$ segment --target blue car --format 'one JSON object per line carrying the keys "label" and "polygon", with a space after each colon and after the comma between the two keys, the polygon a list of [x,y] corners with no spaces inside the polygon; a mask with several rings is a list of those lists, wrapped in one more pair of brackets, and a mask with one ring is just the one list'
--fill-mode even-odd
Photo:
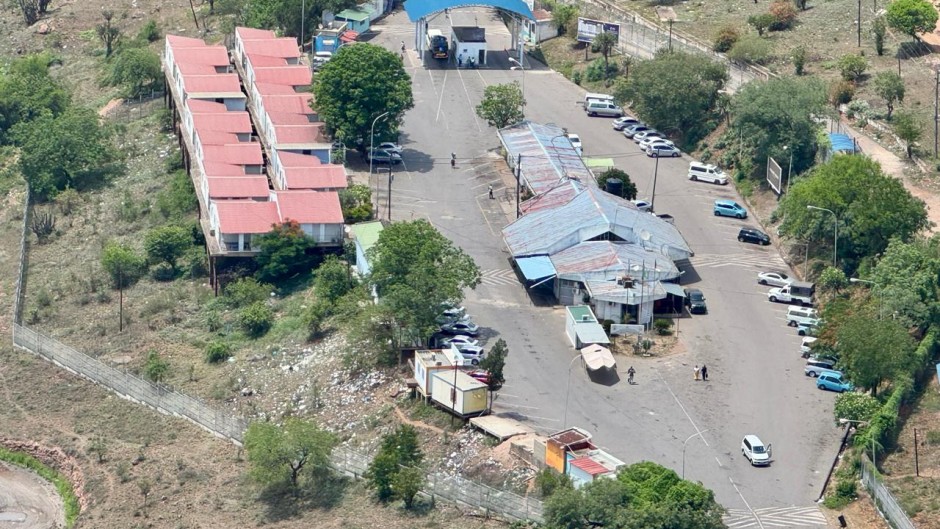
{"label": "blue car", "polygon": [[721,199],[714,202],[714,216],[724,216],[742,219],[747,218],[747,212],[744,207],[743,207],[732,200]]}
{"label": "blue car", "polygon": [[833,391],[840,393],[854,390],[854,385],[850,382],[844,380],[839,372],[826,370],[822,372],[817,379],[816,385],[818,389]]}

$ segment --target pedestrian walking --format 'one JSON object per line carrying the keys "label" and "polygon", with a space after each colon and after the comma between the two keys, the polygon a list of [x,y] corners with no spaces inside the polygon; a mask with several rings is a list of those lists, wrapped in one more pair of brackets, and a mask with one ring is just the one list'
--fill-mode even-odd
{"label": "pedestrian walking", "polygon": [[706,365],[703,364],[701,368],[701,375],[703,380],[706,381],[708,380],[708,373]]}
{"label": "pedestrian walking", "polygon": [[455,168],[456,162],[456,153],[451,152],[451,164],[452,168]]}
{"label": "pedestrian walking", "polygon": [[493,186],[491,185],[489,185],[488,191],[489,199],[494,199],[494,195]]}
{"label": "pedestrian walking", "polygon": [[631,365],[627,371],[628,375],[628,383],[632,385],[634,382],[635,369]]}
{"label": "pedestrian walking", "polygon": [[404,55],[406,50],[406,46],[404,41],[401,41],[401,45],[400,50],[401,48],[401,54]]}
{"label": "pedestrian walking", "polygon": [[694,380],[696,381],[700,380],[700,367],[697,365],[695,365],[694,372]]}
{"label": "pedestrian walking", "polygon": [[457,60],[458,62],[458,68],[462,67],[463,60],[463,56],[462,54],[458,54]]}

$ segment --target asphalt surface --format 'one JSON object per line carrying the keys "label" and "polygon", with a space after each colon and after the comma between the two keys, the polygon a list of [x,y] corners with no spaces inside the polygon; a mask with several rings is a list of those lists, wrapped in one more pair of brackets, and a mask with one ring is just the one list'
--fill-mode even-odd
{"label": "asphalt surface", "polygon": [[[511,350],[506,369],[507,382],[495,404],[496,413],[522,420],[543,434],[578,425],[594,434],[594,442],[628,463],[651,459],[713,489],[719,502],[730,510],[725,522],[734,527],[826,527],[815,503],[838,447],[839,430],[833,425],[832,404],[836,395],[819,391],[803,373],[796,331],[785,324],[786,305],[771,304],[756,280],[758,270],[787,268],[775,248],[738,243],[735,236],[741,226],[757,226],[756,221],[714,218],[711,207],[715,198],[739,199],[733,187],[691,182],[686,179],[689,157],[660,160],[656,178],[655,211],[670,214],[696,254],[684,268],[683,284],[703,290],[710,314],[679,319],[680,352],[663,358],[618,358],[618,376],[593,379],[581,366],[564,332],[564,310],[531,297],[512,272],[499,230],[510,221],[514,207],[509,178],[497,152],[498,136],[473,112],[486,85],[525,80],[526,118],[539,122],[554,123],[582,136],[585,156],[610,157],[632,177],[643,200],[652,198],[655,162],[610,126],[609,118],[588,118],[578,104],[585,91],[547,68],[534,64],[525,72],[508,68],[509,35],[502,23],[487,11],[466,9],[430,20],[432,29],[478,23],[487,27],[488,65],[471,71],[428,59],[426,67],[412,46],[414,27],[400,11],[375,25],[372,42],[398,51],[401,40],[409,43],[404,65],[413,78],[415,106],[405,117],[401,139],[404,163],[396,168],[391,192],[392,220],[427,219],[474,258],[485,274],[482,284],[467,296],[465,307],[483,329],[487,345],[503,337]],[[751,467],[739,450],[744,434],[755,434],[773,445],[774,464],[765,468]],[[381,216],[387,215],[387,174],[375,175]],[[710,381],[693,381],[693,367],[707,364]],[[635,385],[626,384],[626,371],[632,363],[637,372]],[[458,154],[457,168],[450,168],[451,152]],[[494,185],[496,200],[488,199],[488,186]]]}

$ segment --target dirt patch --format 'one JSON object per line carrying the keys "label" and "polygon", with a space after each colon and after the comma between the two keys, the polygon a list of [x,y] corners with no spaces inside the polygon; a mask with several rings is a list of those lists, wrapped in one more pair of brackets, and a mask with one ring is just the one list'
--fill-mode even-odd
{"label": "dirt patch", "polygon": [[0,526],[19,527],[31,529],[43,529],[49,527],[63,527],[65,520],[63,504],[53,486],[34,473],[20,467],[0,461]]}

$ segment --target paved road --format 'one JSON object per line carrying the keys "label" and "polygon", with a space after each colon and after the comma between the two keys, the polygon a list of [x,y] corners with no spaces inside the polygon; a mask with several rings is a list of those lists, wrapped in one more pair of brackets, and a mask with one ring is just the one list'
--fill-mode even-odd
{"label": "paved road", "polygon": [[[596,443],[626,461],[651,460],[683,472],[683,440],[701,432],[686,445],[685,477],[703,482],[730,511],[728,521],[735,527],[817,527],[826,526],[814,503],[837,448],[837,431],[832,424],[831,408],[834,395],[817,391],[803,375],[796,333],[784,323],[785,306],[770,304],[754,279],[758,269],[785,267],[775,249],[739,244],[735,239],[738,228],[755,222],[713,218],[710,204],[717,198],[737,198],[733,188],[691,183],[685,177],[688,158],[660,160],[655,199],[656,211],[675,215],[677,225],[696,252],[682,281],[704,290],[711,314],[681,319],[678,333],[685,352],[660,359],[633,359],[638,384],[631,386],[617,378],[592,380],[580,366],[564,332],[564,310],[534,302],[512,274],[499,232],[512,208],[500,174],[496,133],[473,113],[485,85],[523,79],[521,71],[509,71],[506,52],[490,52],[490,64],[482,70],[458,70],[432,62],[426,69],[412,49],[406,55],[406,69],[413,75],[416,106],[405,118],[402,138],[405,166],[396,174],[392,190],[393,219],[427,218],[472,256],[484,271],[483,283],[467,297],[466,307],[480,325],[492,331],[484,338],[503,337],[509,345],[508,382],[498,398],[496,411],[521,419],[544,433],[576,424],[594,433]],[[556,123],[582,135],[585,155],[610,157],[635,180],[642,199],[651,197],[654,163],[601,118],[588,118],[577,104],[584,91],[544,67],[526,72],[527,118]],[[491,49],[509,47],[509,36],[498,20],[481,10],[459,10],[431,21],[432,28],[485,22]],[[755,433],[774,445],[775,464],[768,468],[751,468],[740,454],[740,440],[745,433]],[[396,50],[402,40],[413,43],[413,26],[398,12],[379,24],[374,42]],[[692,382],[693,364],[708,364],[710,382]],[[496,186],[498,201],[487,198],[487,186]],[[451,151],[459,155],[457,169],[448,166]],[[379,203],[386,204],[385,178],[383,174]],[[617,369],[625,373],[630,360],[621,358]]]}

